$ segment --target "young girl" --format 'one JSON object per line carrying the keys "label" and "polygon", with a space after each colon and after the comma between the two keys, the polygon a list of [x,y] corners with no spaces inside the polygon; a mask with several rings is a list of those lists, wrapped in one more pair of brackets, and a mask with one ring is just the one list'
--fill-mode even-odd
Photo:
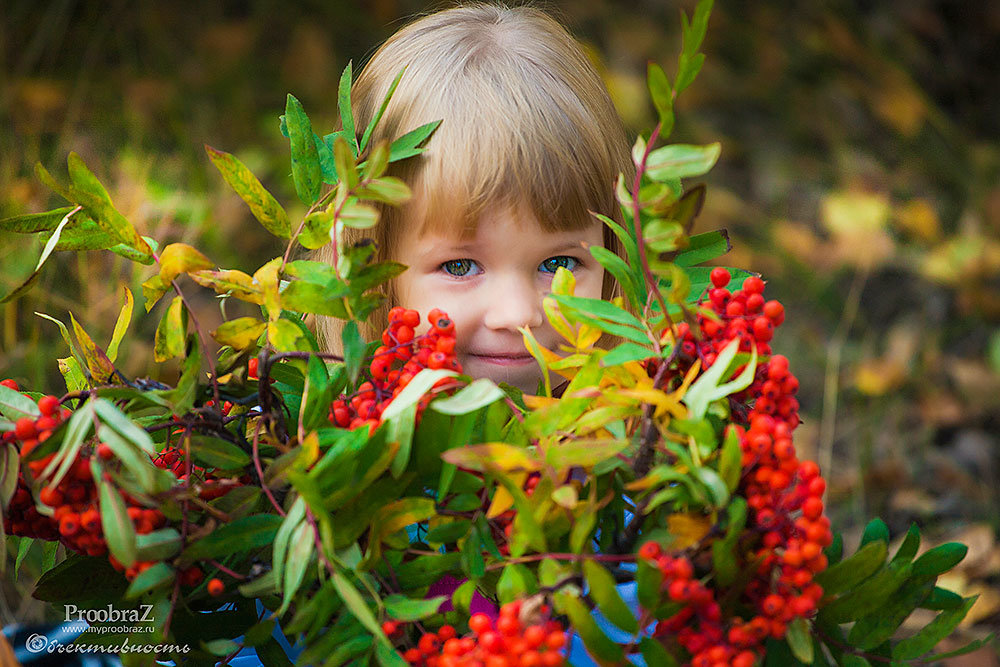
{"label": "young girl", "polygon": [[[399,261],[410,268],[388,286],[386,304],[369,318],[368,341],[378,337],[392,305],[418,310],[424,318],[434,307],[446,311],[455,324],[456,354],[466,374],[506,382],[532,394],[537,391],[541,371],[526,349],[518,327],[528,326],[541,344],[555,350],[562,339],[548,324],[541,304],[555,272],[561,265],[575,273],[577,296],[610,299],[618,287],[587,249],[598,244],[622,255],[617,237],[590,213],[597,212],[621,221],[613,187],[620,173],[631,179],[632,166],[628,142],[605,86],[575,39],[555,20],[536,8],[472,3],[425,16],[400,29],[376,51],[351,88],[355,127],[367,128],[399,71],[406,68],[370,144],[393,139],[428,122],[442,121],[421,155],[392,165],[391,174],[405,180],[415,196],[403,208],[381,207],[380,223],[373,229],[344,231],[344,244],[374,237],[380,259]],[[339,320],[318,318],[320,344],[334,350],[340,347]],[[569,656],[574,665],[592,664],[575,637]],[[331,246],[318,250],[317,259],[333,263]],[[250,665],[255,657],[241,657],[230,664]]]}
{"label": "young girl", "polygon": [[[425,123],[442,120],[422,155],[395,164],[393,172],[412,188],[414,196],[403,208],[382,207],[380,223],[372,230],[346,230],[344,243],[374,236],[381,258],[399,261],[410,268],[390,284],[385,309],[372,315],[368,340],[377,338],[389,307],[397,304],[427,314],[433,307],[445,311],[455,321],[457,357],[467,374],[508,383],[533,394],[537,389],[541,371],[526,349],[517,327],[528,326],[542,345],[555,350],[562,338],[548,325],[541,304],[560,265],[575,273],[578,297],[611,298],[616,283],[593,258],[587,248],[597,244],[619,252],[617,237],[591,214],[592,210],[620,220],[613,187],[619,174],[633,169],[624,131],[606,89],[577,42],[560,24],[536,8],[475,4],[441,11],[416,20],[395,33],[376,51],[354,84],[352,95],[356,127],[367,127],[399,71],[406,68],[371,142],[395,138]],[[322,317],[318,326],[322,344],[335,350],[340,344],[338,321]],[[333,261],[329,245],[318,253],[321,260]]]}

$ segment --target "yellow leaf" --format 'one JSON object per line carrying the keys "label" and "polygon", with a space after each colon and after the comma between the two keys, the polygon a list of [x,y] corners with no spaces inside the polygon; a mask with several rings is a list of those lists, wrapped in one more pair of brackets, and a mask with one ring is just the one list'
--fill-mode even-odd
{"label": "yellow leaf", "polygon": [[925,241],[932,242],[940,236],[940,222],[936,211],[927,200],[919,198],[910,201],[895,211],[895,222],[898,227],[916,236]]}
{"label": "yellow leaf", "polygon": [[551,397],[530,395],[525,393],[522,397],[527,408],[531,410],[537,410],[560,403],[560,399]]}
{"label": "yellow leaf", "polygon": [[212,268],[214,263],[199,251],[191,246],[183,243],[175,243],[167,246],[163,249],[159,261],[159,274],[162,281],[170,282],[180,274]]}
{"label": "yellow leaf", "polygon": [[301,452],[298,458],[304,463],[307,468],[315,463],[319,457],[319,440],[316,432],[312,430],[304,439],[301,444]]}
{"label": "yellow leaf", "polygon": [[576,339],[576,347],[581,350],[590,348],[598,341],[603,334],[601,330],[586,324],[581,324],[579,332]]}
{"label": "yellow leaf", "polygon": [[263,304],[267,309],[271,321],[279,320],[281,312],[278,273],[283,258],[278,257],[260,267],[253,276],[253,282],[261,291]]}
{"label": "yellow leaf", "polygon": [[667,529],[675,537],[675,541],[671,544],[671,549],[685,549],[698,543],[709,533],[713,524],[709,518],[701,515],[690,513],[677,513],[667,516]]}
{"label": "yellow leaf", "polygon": [[[497,517],[506,511],[512,508],[514,504],[514,499],[506,487],[497,484],[496,490],[486,515],[487,519],[492,519]],[[527,479],[527,473],[511,474],[511,479],[515,485],[522,487]]]}
{"label": "yellow leaf", "polygon": [[97,383],[102,383],[108,380],[114,372],[114,366],[102,349],[95,344],[93,340],[76,320],[72,313],[70,314],[73,330],[81,347],[83,355],[91,375]]}
{"label": "yellow leaf", "polygon": [[541,463],[534,457],[532,452],[525,448],[500,442],[491,443],[462,447],[446,451],[441,456],[445,461],[466,469],[478,471],[499,470],[507,472],[518,471],[534,471],[540,469]]}
{"label": "yellow leaf", "polygon": [[899,387],[905,379],[905,369],[899,361],[892,359],[872,359],[861,363],[856,370],[854,379],[855,385],[860,392],[872,396],[881,396]]}
{"label": "yellow leaf", "polygon": [[570,342],[574,341],[577,338],[575,333],[556,302],[551,296],[547,296],[543,300],[542,304],[549,323],[563,338]]}
{"label": "yellow leaf", "polygon": [[222,345],[228,345],[237,350],[242,350],[254,344],[267,327],[266,323],[252,317],[243,317],[225,322],[217,329],[211,332],[211,336]]}

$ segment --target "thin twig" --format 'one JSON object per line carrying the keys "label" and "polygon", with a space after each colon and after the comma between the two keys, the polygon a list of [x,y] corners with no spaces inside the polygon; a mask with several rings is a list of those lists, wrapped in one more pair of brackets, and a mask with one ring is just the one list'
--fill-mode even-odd
{"label": "thin twig", "polygon": [[858,313],[862,293],[870,270],[866,267],[854,273],[840,320],[829,345],[824,380],[823,406],[820,427],[818,454],[820,469],[828,474],[832,464],[832,454],[835,435],[836,415],[839,392],[839,376],[842,353],[849,333]]}

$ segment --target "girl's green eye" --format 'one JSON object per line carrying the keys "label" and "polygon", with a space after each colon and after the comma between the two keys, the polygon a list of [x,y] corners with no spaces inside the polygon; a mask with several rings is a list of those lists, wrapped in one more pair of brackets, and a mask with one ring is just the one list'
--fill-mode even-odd
{"label": "girl's green eye", "polygon": [[454,276],[464,276],[468,274],[474,265],[474,261],[467,259],[462,259],[458,260],[451,260],[442,264],[441,266],[445,271],[447,273]]}
{"label": "girl's green eye", "polygon": [[571,271],[580,263],[575,258],[567,256],[558,256],[544,260],[541,265],[542,269],[551,273],[555,273],[559,267],[564,267]]}

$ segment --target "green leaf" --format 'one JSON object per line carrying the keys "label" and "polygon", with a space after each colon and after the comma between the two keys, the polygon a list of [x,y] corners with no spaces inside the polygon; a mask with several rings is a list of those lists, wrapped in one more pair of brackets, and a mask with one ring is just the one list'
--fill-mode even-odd
{"label": "green leaf", "polygon": [[891,563],[832,602],[823,606],[819,615],[825,622],[843,623],[860,618],[882,609],[887,600],[905,583],[913,571],[913,563]]}
{"label": "green leaf", "polygon": [[659,667],[678,667],[679,663],[666,649],[660,642],[651,637],[643,637],[639,643],[640,651],[647,665]]}
{"label": "green leaf", "polygon": [[946,610],[958,607],[963,604],[963,599],[959,594],[943,588],[936,586],[927,597],[922,601],[920,606],[925,609],[936,610]]}
{"label": "green leaf", "polygon": [[563,590],[555,594],[554,599],[557,610],[569,616],[570,626],[581,637],[588,652],[597,660],[615,663],[624,661],[624,653],[622,647],[607,637],[599,627],[587,608],[578,597],[567,591]]}
{"label": "green leaf", "polygon": [[726,587],[737,579],[737,566],[735,549],[746,523],[747,513],[747,503],[742,497],[736,496],[728,509],[728,523],[725,538],[712,542],[712,562],[719,584]]}
{"label": "green leaf", "polygon": [[640,295],[645,294],[645,281],[637,278],[632,270],[623,259],[609,250],[600,246],[591,246],[589,250],[594,259],[606,270],[612,274],[626,292],[626,294],[634,295],[633,304],[638,303]]}
{"label": "green leaf", "polygon": [[314,536],[312,526],[306,522],[300,522],[293,533],[283,572],[284,576],[282,587],[283,600],[281,606],[277,612],[279,616],[287,610],[302,583],[315,551]]}
{"label": "green leaf", "polygon": [[306,206],[311,205],[319,199],[322,183],[322,172],[311,123],[300,102],[293,95],[288,94],[286,100],[285,118],[291,147],[291,164],[293,180],[298,197]]}
{"label": "green leaf", "polygon": [[655,609],[659,604],[661,586],[663,582],[663,576],[658,567],[643,559],[639,559],[636,575],[637,595],[640,605],[646,609]]}
{"label": "green leaf", "polygon": [[620,344],[611,350],[601,358],[601,366],[606,367],[620,366],[630,361],[638,361],[648,359],[656,355],[650,348],[631,342],[625,342]]}
{"label": "green leaf", "polygon": [[751,346],[751,359],[739,376],[732,381],[722,382],[730,371],[729,367],[735,358],[739,348],[739,339],[733,339],[719,353],[715,362],[694,381],[682,399],[689,409],[689,420],[699,420],[703,418],[712,402],[743,390],[753,381],[757,358],[756,346]]}
{"label": "green leaf", "polygon": [[278,528],[282,521],[282,517],[272,514],[256,514],[241,518],[222,526],[188,546],[181,555],[184,560],[190,562],[264,547],[273,543]]}
{"label": "green leaf", "polygon": [[440,596],[424,599],[412,599],[403,595],[395,594],[387,597],[382,600],[388,616],[394,620],[405,622],[410,622],[422,620],[436,613],[445,600],[447,600],[447,596]]}
{"label": "green leaf", "polygon": [[877,609],[857,621],[848,633],[848,641],[851,645],[863,650],[872,650],[892,638],[905,619],[909,616],[935,585],[933,581],[921,580],[915,577],[914,581],[908,582],[897,590]]}
{"label": "green leaf", "polygon": [[279,352],[287,352],[299,350],[300,346],[299,341],[304,337],[300,328],[293,321],[283,318],[268,323],[267,328],[267,341]]}
{"label": "green leaf", "polygon": [[3,385],[0,385],[0,413],[7,419],[14,422],[23,417],[29,417],[33,419],[38,419],[41,415],[40,411],[36,403],[31,398],[20,393]]}
{"label": "green leaf", "polygon": [[28,234],[53,230],[58,227],[68,214],[75,210],[75,207],[68,206],[41,213],[19,215],[0,220],[0,230],[11,232]]}
{"label": "green leaf", "polygon": [[229,471],[241,470],[251,462],[250,456],[237,445],[222,439],[208,436],[194,435],[190,437],[191,454],[203,466]]}
{"label": "green leaf", "polygon": [[309,214],[304,220],[303,228],[297,240],[307,249],[317,249],[326,245],[332,241],[331,234],[334,219],[333,212],[322,210]]}
{"label": "green leaf", "polygon": [[126,600],[133,600],[138,598],[144,594],[159,588],[164,588],[173,583],[175,576],[175,569],[163,562],[158,562],[137,575],[131,583],[124,596]]}
{"label": "green leaf", "polygon": [[583,564],[583,571],[589,590],[590,597],[594,600],[600,612],[612,623],[621,629],[632,634],[638,633],[639,625],[637,620],[622,598],[617,589],[615,579],[606,568],[594,561],[586,560]]}
{"label": "green leaf", "polygon": [[888,544],[890,537],[888,528],[884,521],[879,518],[875,518],[868,523],[865,528],[859,545],[863,546],[871,542],[878,540],[884,541]]}
{"label": "green leaf", "polygon": [[728,489],[732,494],[738,485],[742,471],[742,451],[738,434],[734,428],[727,428],[719,458],[719,474]]}
{"label": "green leaf", "polygon": [[393,141],[390,147],[389,163],[405,159],[420,154],[425,150],[422,146],[434,132],[442,121],[438,120],[423,125],[402,135]]}
{"label": "green leaf", "polygon": [[343,575],[339,572],[334,572],[332,579],[333,583],[338,593],[352,615],[381,643],[391,646],[370,608],[353,584]]}
{"label": "green leaf", "polygon": [[471,522],[466,519],[460,519],[455,521],[439,524],[429,530],[423,539],[430,544],[451,544],[468,534],[471,527]]}
{"label": "green leaf", "polygon": [[379,219],[379,213],[377,209],[372,206],[362,203],[353,198],[349,198],[345,203],[339,215],[339,219],[346,227],[358,229],[367,229],[376,225]]}
{"label": "green leaf", "polygon": [[506,604],[529,595],[537,589],[537,582],[534,575],[525,565],[517,563],[509,563],[504,568],[496,587],[498,598],[501,604]]}
{"label": "green leaf", "polygon": [[91,463],[93,478],[97,481],[99,493],[99,507],[101,516],[103,533],[110,552],[124,567],[131,567],[136,561],[136,533],[132,522],[128,515],[124,501],[118,491],[112,484],[104,479],[102,471],[96,460],[92,459]]}
{"label": "green leaf", "polygon": [[910,527],[904,539],[893,558],[893,561],[911,561],[918,552],[920,541],[920,532],[918,527],[914,522]]}
{"label": "green leaf", "polygon": [[71,180],[70,192],[72,200],[86,208],[91,217],[107,231],[118,236],[119,241],[145,254],[151,254],[151,248],[126,218],[115,209],[107,192],[103,186],[88,168],[78,154],[71,152],[68,157],[68,167]]}
{"label": "green leaf", "polygon": [[490,379],[480,378],[474,381],[451,396],[437,399],[429,404],[432,409],[438,412],[449,415],[461,415],[470,413],[503,398],[505,394]]}
{"label": "green leaf", "polygon": [[823,587],[825,594],[830,595],[851,590],[878,570],[885,562],[887,554],[887,546],[885,542],[878,540],[865,545],[858,550],[854,555],[832,566],[815,576],[815,581]]}
{"label": "green leaf", "polygon": [[813,643],[810,634],[808,623],[805,618],[797,617],[789,623],[786,638],[788,645],[796,659],[808,665],[813,663],[814,657]]}
{"label": "green leaf", "polygon": [[181,535],[176,529],[168,527],[145,534],[140,534],[136,536],[137,560],[144,561],[160,561],[171,558],[181,551],[182,544]]}
{"label": "green leaf", "polygon": [[177,296],[172,301],[166,312],[160,321],[156,330],[154,341],[154,358],[156,362],[161,363],[184,354],[187,333],[188,313],[181,296]]}
{"label": "green leaf", "polygon": [[653,150],[649,155],[647,161],[647,174],[652,180],[662,182],[676,178],[682,178],[702,175],[708,172],[717,161],[721,151],[721,145],[717,142],[703,146],[684,144],[672,144]]}
{"label": "green leaf", "polygon": [[352,63],[350,60],[342,73],[338,87],[338,107],[340,115],[343,135],[346,139],[355,157],[359,154],[359,147],[357,141],[351,101],[352,67]]}
{"label": "green leaf", "polygon": [[412,192],[405,182],[395,177],[388,176],[379,178],[371,181],[358,190],[358,196],[364,199],[380,202],[395,206],[405,203],[412,197]]}
{"label": "green leaf", "polygon": [[269,233],[282,238],[290,238],[292,234],[291,224],[287,214],[278,202],[264,187],[248,168],[233,155],[205,145],[206,150],[213,164],[218,168],[224,179],[249,206],[253,215]]}
{"label": "green leaf", "polygon": [[913,562],[913,573],[915,577],[935,577],[949,571],[965,557],[968,551],[968,546],[955,542],[940,545],[927,551]]}
{"label": "green leaf", "polygon": [[940,641],[951,635],[957,626],[964,618],[975,602],[978,596],[965,598],[960,607],[942,612],[933,620],[913,636],[902,640],[893,647],[892,656],[893,660],[910,660],[918,658],[932,650]]}
{"label": "green leaf", "polygon": [[954,657],[967,654],[975,651],[985,646],[989,646],[993,644],[996,633],[992,632],[982,639],[975,640],[958,649],[928,656],[923,662],[928,663],[932,663]]}
{"label": "green leaf", "polygon": [[361,335],[356,321],[350,320],[344,326],[342,332],[342,346],[344,354],[344,358],[349,380],[351,384],[356,383],[364,358],[367,346]]}
{"label": "green leaf", "polygon": [[359,147],[359,153],[365,150],[371,137],[373,132],[381,119],[399,83],[406,69],[405,65],[397,74],[384,97],[376,114],[370,121],[363,134]]}
{"label": "green leaf", "polygon": [[664,139],[671,134],[674,122],[673,103],[673,96],[669,81],[662,68],[657,64],[650,62],[647,67],[647,85],[652,101],[657,112],[660,126],[660,137]]}
{"label": "green leaf", "polygon": [[727,230],[717,230],[688,237],[688,246],[673,258],[673,262],[679,266],[692,266],[714,259],[727,253],[732,247]]}

